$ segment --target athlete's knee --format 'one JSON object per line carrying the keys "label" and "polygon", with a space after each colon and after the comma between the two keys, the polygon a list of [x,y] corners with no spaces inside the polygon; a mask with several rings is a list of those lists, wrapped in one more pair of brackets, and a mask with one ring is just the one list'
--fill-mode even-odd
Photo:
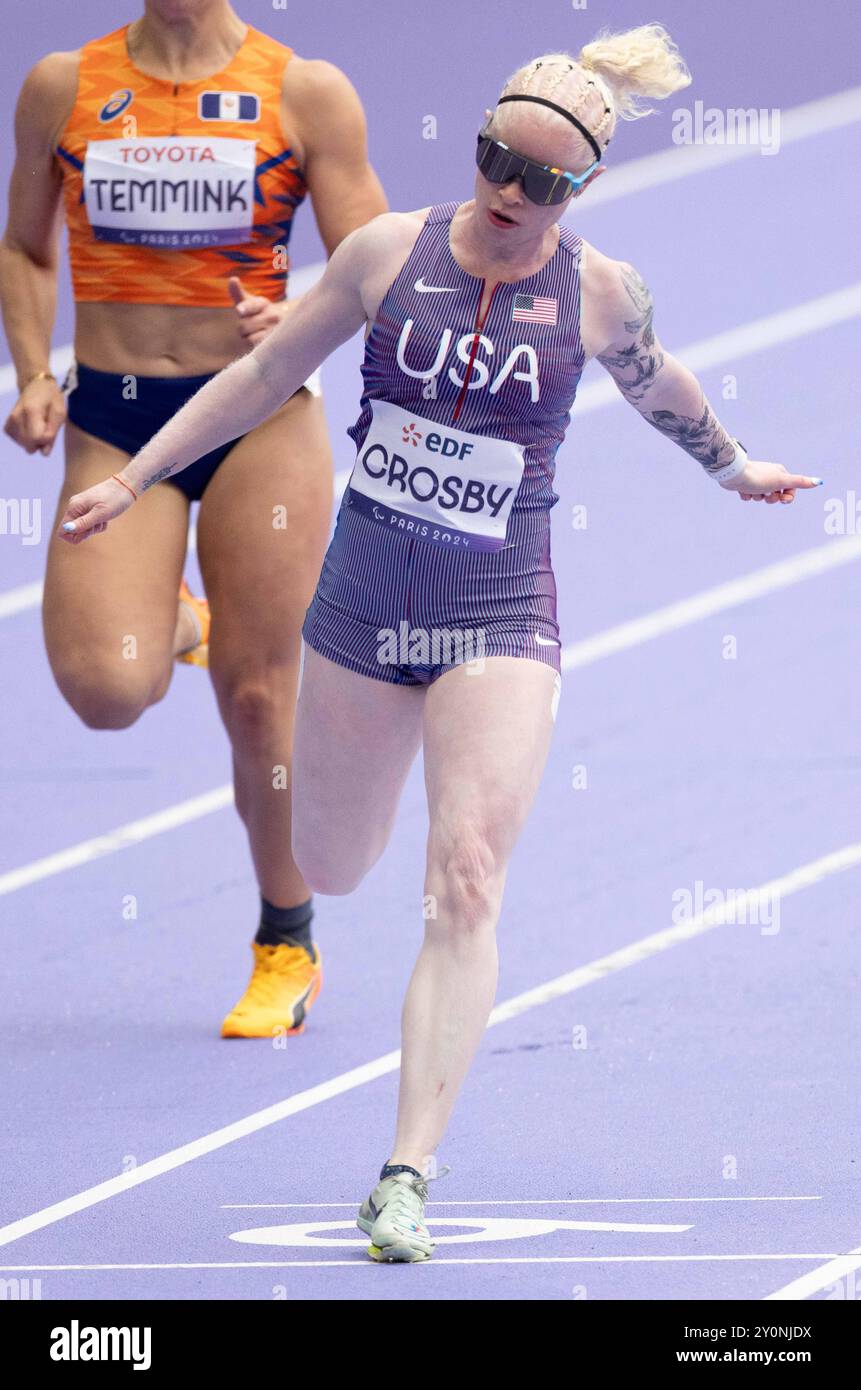
{"label": "athlete's knee", "polygon": [[474,820],[455,821],[440,829],[431,831],[428,848],[428,892],[440,900],[436,903],[438,920],[461,929],[475,930],[495,920],[505,867],[501,860],[496,838],[491,827]]}
{"label": "athlete's knee", "polygon": [[162,698],[169,684],[170,672],[159,678],[136,669],[129,663],[129,670],[117,669],[114,663],[102,664],[94,661],[85,667],[55,671],[57,682],[64,699],[87,727],[96,730],[121,730],[132,726],[148,707]]}
{"label": "athlete's knee", "polygon": [[294,822],[292,842],[292,852],[294,861],[303,878],[313,892],[333,896],[343,896],[352,893],[361,883],[371,864],[325,844],[321,836],[304,833]]}
{"label": "athlete's knee", "polygon": [[262,750],[272,746],[273,735],[282,737],[290,718],[289,703],[281,682],[264,674],[240,676],[234,680],[215,677],[219,695],[219,703],[226,726],[233,740],[249,750]]}

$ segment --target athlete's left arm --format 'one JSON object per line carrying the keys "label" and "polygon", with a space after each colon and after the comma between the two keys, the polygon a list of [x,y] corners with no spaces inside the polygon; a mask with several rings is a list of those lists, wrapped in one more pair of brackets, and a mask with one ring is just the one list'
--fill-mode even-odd
{"label": "athlete's left arm", "polygon": [[[637,271],[628,263],[604,261],[599,272],[601,301],[600,324],[607,343],[595,355],[614,380],[621,393],[649,424],[681,447],[713,476],[732,464],[737,455],[736,441],[718,421],[695,375],[662,346],[653,328],[653,296]],[[742,471],[720,483],[727,490],[737,492],[744,501],[793,502],[796,489],[818,486],[819,479],[789,473],[782,465],[748,459]]]}
{"label": "athlete's left arm", "polygon": [[284,125],[289,130],[295,130],[299,145],[304,176],[307,183],[320,235],[329,256],[348,234],[389,209],[380,181],[368,159],[366,120],[361,100],[348,78],[335,65],[323,60],[307,60],[294,57],[286,66],[284,84]]}

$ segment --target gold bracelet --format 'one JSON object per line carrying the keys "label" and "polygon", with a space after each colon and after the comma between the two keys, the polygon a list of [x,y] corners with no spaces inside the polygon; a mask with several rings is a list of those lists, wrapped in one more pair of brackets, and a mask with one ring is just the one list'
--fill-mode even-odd
{"label": "gold bracelet", "polygon": [[56,381],[55,375],[49,371],[41,370],[30,376],[23,384],[19,384],[19,394],[23,392],[27,387],[35,381],[42,379],[46,379]]}

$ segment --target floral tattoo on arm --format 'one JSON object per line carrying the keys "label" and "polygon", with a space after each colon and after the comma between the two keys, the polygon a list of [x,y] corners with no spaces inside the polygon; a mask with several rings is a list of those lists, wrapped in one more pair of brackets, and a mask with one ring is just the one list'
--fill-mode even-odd
{"label": "floral tattoo on arm", "polygon": [[630,266],[621,271],[623,283],[634,307],[634,316],[625,322],[625,331],[633,336],[631,343],[622,348],[616,348],[598,355],[598,359],[614,379],[622,395],[632,404],[642,400],[654,383],[664,364],[663,353],[656,341],[653,326],[654,301],[650,291],[638,273]]}
{"label": "floral tattoo on arm", "polygon": [[699,418],[693,418],[665,409],[643,414],[644,419],[701,463],[707,473],[718,470],[732,462],[735,456],[735,444],[715,417],[707,401],[703,397],[703,411]]}
{"label": "floral tattoo on arm", "polygon": [[716,418],[708,402],[701,393],[701,413],[697,416],[682,414],[668,408],[648,410],[648,398],[664,365],[664,355],[653,329],[654,300],[649,289],[633,267],[626,266],[622,271],[622,281],[635,310],[633,318],[625,322],[625,331],[633,336],[629,344],[598,355],[598,359],[611,375],[625,399],[636,407],[645,420],[692,456],[709,472],[720,469],[732,461],[735,455],[735,444]]}

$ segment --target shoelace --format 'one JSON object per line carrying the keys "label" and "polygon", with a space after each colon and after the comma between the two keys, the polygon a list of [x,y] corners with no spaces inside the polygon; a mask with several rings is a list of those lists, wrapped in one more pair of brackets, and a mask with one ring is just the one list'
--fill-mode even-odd
{"label": "shoelace", "polygon": [[311,965],[310,959],[303,948],[297,948],[297,954],[288,956],[277,947],[264,948],[256,956],[256,967],[247,991],[248,998],[256,1004],[266,1004],[274,1000],[284,979],[292,975],[300,976],[296,983],[301,984],[308,983],[305,979],[306,964]]}
{"label": "shoelace", "polygon": [[386,1205],[391,1205],[396,1215],[406,1215],[413,1218],[414,1214],[407,1192],[415,1193],[423,1204],[429,1200],[428,1183],[445,1177],[451,1170],[449,1165],[445,1165],[437,1175],[411,1178],[407,1183],[396,1183],[395,1190]]}

